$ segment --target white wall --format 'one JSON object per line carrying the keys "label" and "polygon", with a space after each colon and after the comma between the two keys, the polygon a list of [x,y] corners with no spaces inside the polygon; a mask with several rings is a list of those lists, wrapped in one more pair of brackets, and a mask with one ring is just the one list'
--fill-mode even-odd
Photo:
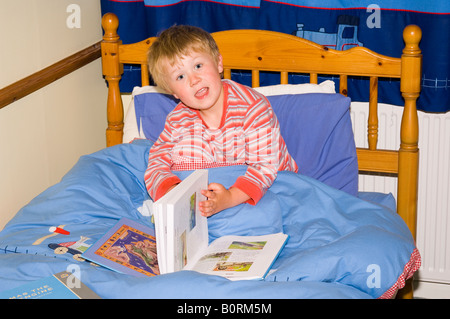
{"label": "white wall", "polygon": [[[105,147],[106,111],[106,86],[101,74],[101,63],[99,59],[40,90],[1,109],[0,110],[0,229],[23,206],[48,187],[58,182],[65,173],[71,168],[81,155],[93,152]],[[19,1],[0,1],[0,37],[2,41],[0,52],[0,89],[52,64],[101,40],[101,22],[100,1],[86,0],[19,0]],[[71,3],[79,6],[80,28],[69,28],[66,22],[75,11],[66,12]]]}

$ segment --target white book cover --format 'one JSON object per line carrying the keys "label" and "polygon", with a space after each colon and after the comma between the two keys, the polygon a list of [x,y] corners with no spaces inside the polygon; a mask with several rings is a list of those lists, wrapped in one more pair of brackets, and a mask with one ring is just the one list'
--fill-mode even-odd
{"label": "white book cover", "polygon": [[201,193],[201,190],[208,188],[208,170],[196,170],[179,184],[160,199],[154,203],[155,224],[157,240],[157,247],[161,273],[166,273],[181,270],[194,255],[200,250],[204,249],[208,244],[208,233],[207,218],[202,216],[198,207],[199,202],[206,199]]}

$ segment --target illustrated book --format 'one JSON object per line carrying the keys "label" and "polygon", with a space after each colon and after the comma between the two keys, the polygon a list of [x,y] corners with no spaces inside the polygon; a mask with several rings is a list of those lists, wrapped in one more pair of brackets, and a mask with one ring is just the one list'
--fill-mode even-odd
{"label": "illustrated book", "polygon": [[182,270],[187,263],[200,251],[207,247],[208,243],[208,233],[207,218],[202,216],[198,207],[199,202],[206,199],[201,193],[201,190],[208,188],[208,170],[195,170],[179,184],[153,204],[153,212],[157,241],[157,246],[159,265],[161,274]]}
{"label": "illustrated book", "polygon": [[154,229],[136,221],[126,218],[121,218],[113,227],[82,254],[82,257],[95,263],[121,273],[130,274],[136,276],[153,276],[160,274],[158,263],[156,244],[155,230]]}
{"label": "illustrated book", "polygon": [[0,292],[0,299],[100,299],[100,297],[88,287],[77,277],[72,272],[64,271],[53,275],[37,280],[6,291]]}
{"label": "illustrated book", "polygon": [[208,189],[208,170],[196,170],[173,189],[153,204],[153,213],[156,232],[158,259],[161,274],[182,270],[193,270],[203,273],[222,276],[232,280],[263,279],[271,267],[287,241],[288,236],[282,233],[259,236],[226,236],[216,239],[209,245],[207,218],[201,215],[198,205],[200,201],[207,199],[201,193],[201,189]]}

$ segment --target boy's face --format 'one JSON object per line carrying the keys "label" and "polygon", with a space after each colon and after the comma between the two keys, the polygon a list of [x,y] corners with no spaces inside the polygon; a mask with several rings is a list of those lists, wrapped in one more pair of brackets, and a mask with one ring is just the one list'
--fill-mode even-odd
{"label": "boy's face", "polygon": [[220,55],[218,63],[210,54],[203,52],[197,52],[191,50],[189,55],[182,56],[173,66],[167,63],[165,68],[166,74],[166,82],[174,96],[179,99],[187,106],[203,112],[209,113],[217,111],[222,111],[223,97],[223,89],[220,75],[223,70],[222,58]]}

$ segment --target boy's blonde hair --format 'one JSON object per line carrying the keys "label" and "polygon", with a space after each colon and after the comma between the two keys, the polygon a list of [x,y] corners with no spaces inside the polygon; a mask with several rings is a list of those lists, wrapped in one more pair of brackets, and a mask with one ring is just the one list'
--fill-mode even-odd
{"label": "boy's blonde hair", "polygon": [[211,34],[198,27],[183,25],[175,25],[163,31],[150,47],[148,54],[148,59],[149,71],[156,85],[160,87],[169,93],[171,93],[165,80],[165,63],[169,62],[171,66],[175,65],[181,57],[189,54],[193,51],[207,53],[218,63],[220,54],[219,50],[216,43]]}

